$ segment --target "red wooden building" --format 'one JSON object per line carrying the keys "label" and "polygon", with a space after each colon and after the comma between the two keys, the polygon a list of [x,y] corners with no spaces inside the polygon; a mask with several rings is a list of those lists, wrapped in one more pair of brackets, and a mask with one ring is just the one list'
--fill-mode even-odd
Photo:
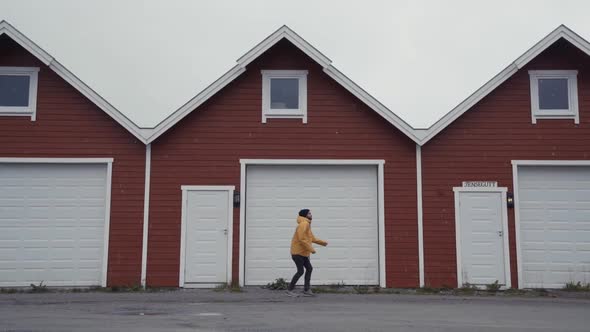
{"label": "red wooden building", "polygon": [[9,24],[3,21],[0,24],[0,269],[0,287],[28,286],[32,283],[56,286],[86,286],[140,283],[144,199],[145,141],[138,128],[57,61]]}
{"label": "red wooden building", "polygon": [[398,287],[484,285],[496,282],[504,287],[561,287],[567,282],[590,281],[590,119],[590,44],[563,25],[551,33],[430,128],[416,131],[331,65],[330,60],[287,27],[282,27],[240,58],[233,68],[154,128],[142,130],[48,54],[6,22],[0,22],[0,269],[0,287],[26,286],[43,281],[52,286],[130,285],[204,287],[237,281],[242,285],[261,285],[294,273],[289,248],[298,210],[312,209],[314,234],[330,243],[313,257],[315,283]]}
{"label": "red wooden building", "polygon": [[434,286],[472,284],[481,285],[497,282],[506,287],[535,288],[561,288],[568,282],[589,282],[590,275],[590,44],[564,26],[560,26],[510,65],[424,133],[421,152],[422,163],[425,284]]}
{"label": "red wooden building", "polygon": [[320,268],[314,272],[314,282],[326,284],[337,283],[408,287],[418,286],[418,238],[416,218],[416,139],[410,127],[333,67],[328,59],[287,27],[282,27],[238,60],[235,67],[158,126],[149,140],[151,147],[151,171],[147,275],[147,285],[197,287],[234,280],[246,285],[263,285],[280,277],[289,278],[293,271],[289,248],[298,209],[309,208],[314,212],[314,232],[331,244],[312,259]]}

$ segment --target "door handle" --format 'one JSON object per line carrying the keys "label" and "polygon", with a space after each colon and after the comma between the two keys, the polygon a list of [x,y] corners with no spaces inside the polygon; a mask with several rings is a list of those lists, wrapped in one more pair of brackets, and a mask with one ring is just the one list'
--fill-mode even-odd
{"label": "door handle", "polygon": [[498,236],[501,237],[503,236],[503,231],[498,231]]}
{"label": "door handle", "polygon": [[224,229],[223,231],[226,236],[228,233],[228,229]]}

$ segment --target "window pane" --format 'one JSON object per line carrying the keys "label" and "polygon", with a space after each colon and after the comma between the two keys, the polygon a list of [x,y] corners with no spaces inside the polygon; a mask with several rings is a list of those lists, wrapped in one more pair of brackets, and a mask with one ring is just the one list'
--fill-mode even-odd
{"label": "window pane", "polygon": [[10,107],[13,106],[19,107],[24,107],[28,106],[29,102],[29,86],[30,76],[16,76],[0,75],[0,106]]}
{"label": "window pane", "polygon": [[296,78],[278,78],[276,79],[271,79],[271,109],[299,109],[299,80]]}
{"label": "window pane", "polygon": [[565,110],[569,109],[568,94],[568,79],[539,79],[538,83],[539,89],[539,108],[542,110],[558,110],[560,109]]}

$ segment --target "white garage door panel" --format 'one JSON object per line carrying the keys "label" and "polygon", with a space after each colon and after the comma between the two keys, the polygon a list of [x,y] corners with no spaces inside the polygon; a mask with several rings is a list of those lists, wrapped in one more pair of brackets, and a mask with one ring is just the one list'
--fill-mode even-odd
{"label": "white garage door panel", "polygon": [[39,284],[42,280],[45,285],[56,286],[80,286],[101,285],[104,248],[107,164],[0,164],[0,287],[15,286],[27,286],[32,283]]}
{"label": "white garage door panel", "polygon": [[296,215],[300,208],[310,208],[314,215],[313,230],[315,235],[330,242],[327,248],[319,248],[317,254],[311,257],[314,270],[312,279],[314,284],[329,284],[341,282],[348,284],[379,284],[377,170],[377,166],[265,166],[258,165],[247,167],[246,185],[245,280],[246,285],[262,285],[279,278],[290,278],[296,270],[290,256],[290,244],[296,225]]}
{"label": "white garage door panel", "polygon": [[537,166],[531,167],[521,166],[518,171],[520,227],[520,242],[523,288],[534,287],[560,288],[570,281],[590,282],[590,167],[580,166]]}

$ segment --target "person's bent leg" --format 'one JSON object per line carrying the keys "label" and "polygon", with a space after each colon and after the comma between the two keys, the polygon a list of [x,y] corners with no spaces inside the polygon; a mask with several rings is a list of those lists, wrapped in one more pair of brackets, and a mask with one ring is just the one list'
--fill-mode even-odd
{"label": "person's bent leg", "polygon": [[301,276],[303,275],[304,271],[304,259],[305,257],[298,255],[292,255],[292,258],[295,263],[297,268],[297,272],[294,275],[288,287],[288,290],[291,291],[294,289],[296,284]]}
{"label": "person's bent leg", "polygon": [[310,284],[311,276],[313,269],[312,265],[311,265],[309,257],[303,257],[303,264],[305,268],[305,276],[304,291],[306,291],[310,290]]}

